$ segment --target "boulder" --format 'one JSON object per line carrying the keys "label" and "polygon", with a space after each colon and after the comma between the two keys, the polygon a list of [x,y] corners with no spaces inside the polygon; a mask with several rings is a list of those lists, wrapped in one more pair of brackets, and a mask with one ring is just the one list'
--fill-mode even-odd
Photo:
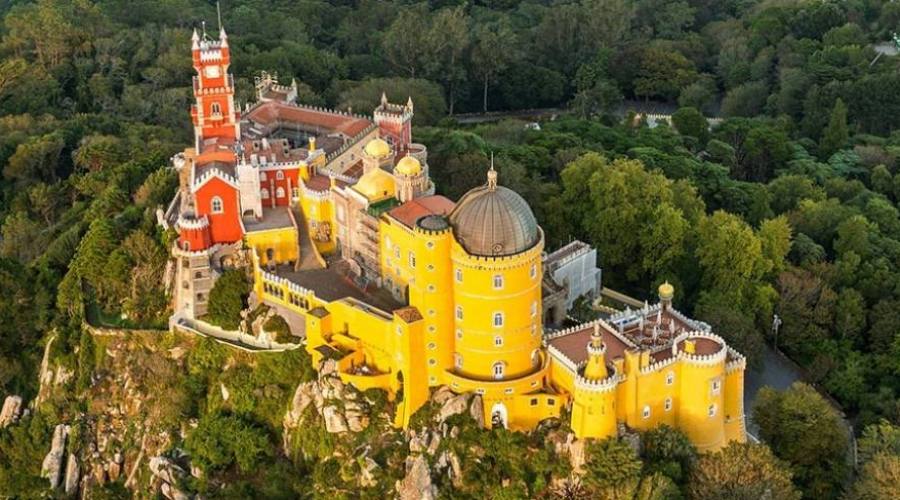
{"label": "boulder", "polygon": [[185,475],[185,471],[180,467],[169,459],[161,456],[151,457],[149,462],[149,466],[152,474],[161,480],[167,483],[175,483],[177,480]]}
{"label": "boulder", "polygon": [[423,430],[423,434],[417,434],[415,430],[410,431],[409,444],[409,449],[410,453],[419,453],[425,450],[426,443],[425,440],[426,436]]}
{"label": "boulder", "polygon": [[432,400],[439,405],[443,405],[446,401],[454,396],[454,393],[446,386],[440,386],[434,393],[432,396]]}
{"label": "boulder", "polygon": [[11,424],[16,423],[20,418],[22,411],[22,405],[23,401],[20,396],[12,395],[6,397],[1,410],[0,411],[0,428],[4,428]]}
{"label": "boulder", "polygon": [[462,484],[462,477],[461,464],[459,458],[452,450],[449,454],[448,460],[450,465],[449,476],[454,487],[459,488]]}
{"label": "boulder", "polygon": [[74,454],[69,453],[64,482],[64,490],[66,495],[73,496],[77,491],[80,478],[80,467],[77,459]]}
{"label": "boulder", "polygon": [[230,397],[230,393],[226,386],[222,383],[220,381],[220,388],[221,394],[223,401],[228,401]]}
{"label": "boulder", "polygon": [[452,416],[465,412],[468,408],[468,394],[458,394],[446,400],[441,407],[438,414],[438,422],[442,423]]}
{"label": "boulder", "polygon": [[327,359],[322,362],[321,370],[320,368],[319,373],[319,377],[322,378],[326,377],[337,372],[337,361],[331,359]]}
{"label": "boulder", "polygon": [[64,455],[66,441],[69,431],[69,425],[60,424],[55,427],[50,450],[43,460],[41,472],[41,476],[48,479],[50,484],[51,489],[56,489],[60,484],[62,469],[62,463]]}
{"label": "boulder", "polygon": [[432,433],[430,441],[428,445],[427,452],[429,455],[434,456],[437,451],[439,446],[441,442],[441,435],[438,433]]}
{"label": "boulder", "polygon": [[326,427],[326,431],[330,433],[340,433],[348,431],[347,423],[344,417],[335,406],[330,405],[323,408],[322,415],[325,420]]}
{"label": "boulder", "polygon": [[369,457],[365,457],[361,465],[361,469],[359,481],[359,486],[365,488],[373,487],[377,484],[377,480],[375,474],[379,467],[377,463]]}
{"label": "boulder", "polygon": [[406,464],[406,476],[401,480],[396,482],[395,488],[401,500],[433,500],[436,496],[436,489],[433,485],[431,479],[430,472],[426,459],[421,455],[407,457]]}
{"label": "boulder", "polygon": [[478,427],[482,429],[485,425],[484,418],[484,409],[483,400],[481,395],[475,395],[472,399],[471,404],[469,408],[470,414],[473,419]]}

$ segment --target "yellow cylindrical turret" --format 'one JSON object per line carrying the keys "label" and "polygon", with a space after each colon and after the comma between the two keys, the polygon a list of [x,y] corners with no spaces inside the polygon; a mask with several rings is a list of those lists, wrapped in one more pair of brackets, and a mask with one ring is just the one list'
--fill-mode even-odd
{"label": "yellow cylindrical turret", "polygon": [[607,378],[608,373],[605,361],[605,357],[606,347],[602,341],[599,324],[596,324],[590,342],[587,347],[588,353],[588,360],[584,370],[584,377],[590,380],[597,381]]}

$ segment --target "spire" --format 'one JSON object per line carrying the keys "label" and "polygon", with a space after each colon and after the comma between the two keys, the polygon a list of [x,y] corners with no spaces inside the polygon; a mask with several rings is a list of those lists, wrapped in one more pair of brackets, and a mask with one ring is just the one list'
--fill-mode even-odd
{"label": "spire", "polygon": [[490,168],[487,174],[487,186],[490,191],[494,191],[496,189],[498,181],[497,180],[498,176],[496,171],[494,167],[494,162],[493,151],[491,154],[491,163]]}
{"label": "spire", "polygon": [[386,106],[388,102],[386,95],[386,94],[383,90],[381,98],[381,102],[380,100],[382,106]]}
{"label": "spire", "polygon": [[206,23],[205,21],[201,21],[202,33],[202,38],[203,40],[207,40]]}
{"label": "spire", "polygon": [[609,374],[606,366],[605,357],[606,347],[603,342],[599,323],[595,323],[590,342],[587,347],[588,355],[588,360],[584,370],[584,377],[591,380],[599,381],[607,378]]}
{"label": "spire", "polygon": [[413,111],[413,102],[411,98],[411,96],[409,96],[408,99],[406,106],[407,110],[411,112]]}
{"label": "spire", "polygon": [[193,32],[191,39],[192,41],[192,50],[196,50],[199,49],[199,45],[200,37],[196,29],[194,27]]}

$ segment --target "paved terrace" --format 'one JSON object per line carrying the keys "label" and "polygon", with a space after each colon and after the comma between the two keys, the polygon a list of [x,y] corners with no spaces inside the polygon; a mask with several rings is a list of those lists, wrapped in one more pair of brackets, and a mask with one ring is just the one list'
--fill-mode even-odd
{"label": "paved terrace", "polygon": [[387,312],[391,312],[405,305],[396,301],[388,291],[371,285],[365,291],[352,280],[347,263],[341,261],[332,264],[327,268],[303,269],[296,271],[290,266],[281,265],[276,268],[276,274],[314,292],[318,298],[329,302],[347,298],[352,298]]}

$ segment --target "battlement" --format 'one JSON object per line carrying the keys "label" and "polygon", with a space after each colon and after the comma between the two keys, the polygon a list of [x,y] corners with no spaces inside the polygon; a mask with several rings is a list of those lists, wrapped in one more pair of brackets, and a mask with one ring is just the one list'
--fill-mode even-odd
{"label": "battlement", "polygon": [[237,181],[233,176],[226,173],[217,168],[211,168],[204,173],[201,177],[195,179],[192,187],[192,191],[196,191],[205,184],[214,178],[218,178],[222,180],[237,189],[239,189]]}

